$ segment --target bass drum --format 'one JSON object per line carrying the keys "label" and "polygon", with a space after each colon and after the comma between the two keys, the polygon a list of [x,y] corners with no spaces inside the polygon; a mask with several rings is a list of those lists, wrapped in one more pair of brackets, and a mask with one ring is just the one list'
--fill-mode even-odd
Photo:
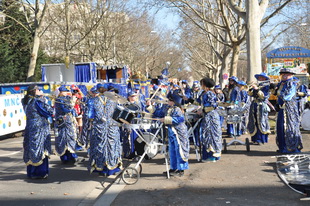
{"label": "bass drum", "polygon": [[140,112],[141,109],[140,108],[137,104],[131,103],[127,103],[129,104],[126,104],[123,106],[133,113],[137,113]]}
{"label": "bass drum", "polygon": [[[144,139],[143,141],[139,136],[135,141],[135,149],[137,153],[137,155],[143,155],[144,152],[146,152],[145,159],[151,159],[155,157],[159,151],[159,147],[158,142],[159,144],[159,138],[153,134],[149,132],[143,132],[142,135]],[[151,141],[154,137],[156,138],[151,142]],[[148,144],[144,143],[147,142]]]}
{"label": "bass drum", "polygon": [[141,108],[137,105],[133,103],[129,103],[131,104],[126,104],[124,105],[125,109],[122,112],[119,117],[119,120],[123,123],[127,124],[131,124],[135,117],[137,117],[138,112],[139,114],[140,109]]}
{"label": "bass drum", "polygon": [[113,119],[118,122],[121,123],[123,122],[119,120],[121,119],[119,119],[121,115],[123,110],[124,110],[124,108],[120,106],[117,106],[114,111],[112,115],[112,119]]}

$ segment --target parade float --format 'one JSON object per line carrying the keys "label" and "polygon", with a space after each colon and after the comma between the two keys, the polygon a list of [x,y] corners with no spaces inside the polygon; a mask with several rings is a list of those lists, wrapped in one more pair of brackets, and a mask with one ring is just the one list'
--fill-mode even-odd
{"label": "parade float", "polygon": [[128,86],[132,87],[135,85],[140,85],[141,91],[148,98],[149,91],[148,87],[151,81],[139,78],[135,79],[130,78],[129,70],[127,66],[123,65],[113,65],[109,66],[105,65],[101,65],[92,62],[82,63],[71,64],[67,66],[64,64],[45,64],[41,65],[42,75],[41,82],[32,82],[14,83],[0,84],[0,137],[5,136],[9,136],[13,134],[24,130],[26,122],[26,117],[21,102],[25,92],[30,84],[37,84],[44,94],[57,96],[57,88],[64,84],[69,90],[71,85],[77,85],[84,95],[86,95],[88,90],[99,82],[104,83],[108,83],[109,86],[117,89],[122,96],[127,98]]}

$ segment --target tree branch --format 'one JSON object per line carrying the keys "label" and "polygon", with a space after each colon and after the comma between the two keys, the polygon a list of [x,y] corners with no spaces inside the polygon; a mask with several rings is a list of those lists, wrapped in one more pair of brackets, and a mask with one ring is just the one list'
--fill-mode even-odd
{"label": "tree branch", "polygon": [[234,12],[243,19],[244,19],[245,22],[246,19],[246,12],[243,8],[239,7],[235,0],[227,0],[227,1],[231,7]]}
{"label": "tree branch", "polygon": [[268,16],[263,19],[261,23],[261,27],[265,25],[269,20],[270,19],[273,17],[282,9],[289,3],[294,0],[288,0],[285,2],[273,12]]}

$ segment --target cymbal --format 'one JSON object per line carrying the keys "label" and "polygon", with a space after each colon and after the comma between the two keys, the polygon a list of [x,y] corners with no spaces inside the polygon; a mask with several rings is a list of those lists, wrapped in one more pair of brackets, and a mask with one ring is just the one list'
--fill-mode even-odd
{"label": "cymbal", "polygon": [[218,104],[218,106],[225,107],[231,106],[232,104],[231,103],[223,102],[217,102]]}
{"label": "cymbal", "polygon": [[169,102],[166,100],[156,99],[152,99],[151,102],[159,103],[166,104]]}
{"label": "cymbal", "polygon": [[185,107],[186,111],[187,112],[191,112],[196,110],[199,109],[200,106],[191,104],[189,105],[187,105],[186,109]]}
{"label": "cymbal", "polygon": [[120,95],[113,92],[104,92],[104,96],[111,100],[116,102],[120,104],[124,104],[128,102],[128,100]]}

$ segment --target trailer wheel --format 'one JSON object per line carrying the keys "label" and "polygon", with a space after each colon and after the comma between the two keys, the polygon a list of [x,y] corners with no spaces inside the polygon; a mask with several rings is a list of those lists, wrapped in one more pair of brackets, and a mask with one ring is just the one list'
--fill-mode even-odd
{"label": "trailer wheel", "polygon": [[126,184],[131,185],[135,184],[139,179],[140,177],[140,175],[136,168],[131,167],[127,167],[127,169],[126,167],[122,173],[122,179]]}

